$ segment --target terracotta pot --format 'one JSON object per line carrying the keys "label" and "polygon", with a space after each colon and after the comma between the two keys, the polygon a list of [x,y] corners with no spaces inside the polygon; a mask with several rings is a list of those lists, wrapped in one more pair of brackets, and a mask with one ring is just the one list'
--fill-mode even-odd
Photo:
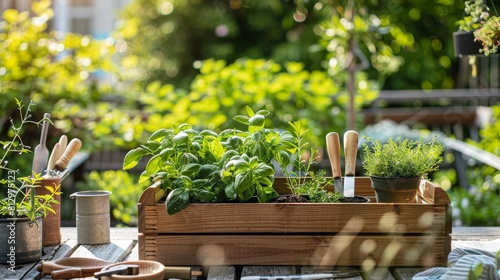
{"label": "terracotta pot", "polygon": [[458,31],[453,33],[453,39],[455,54],[457,57],[468,55],[482,55],[479,50],[482,49],[482,44],[479,42],[474,40],[474,36],[473,32]]}
{"label": "terracotta pot", "polygon": [[[61,217],[60,204],[61,200],[60,195],[54,195],[54,199],[60,203],[52,203],[51,206],[55,213],[50,212],[47,216],[43,218],[43,225],[44,225],[42,246],[50,246],[59,245],[61,242],[61,238],[60,225]],[[55,188],[59,186],[61,179],[57,177],[58,178],[44,178],[41,182],[41,186],[36,189],[37,195],[47,195],[51,192],[44,187],[49,186]]]}
{"label": "terracotta pot", "polygon": [[416,203],[416,194],[421,182],[421,177],[386,177],[370,176],[371,184],[372,187],[375,191],[377,202],[390,203]]}

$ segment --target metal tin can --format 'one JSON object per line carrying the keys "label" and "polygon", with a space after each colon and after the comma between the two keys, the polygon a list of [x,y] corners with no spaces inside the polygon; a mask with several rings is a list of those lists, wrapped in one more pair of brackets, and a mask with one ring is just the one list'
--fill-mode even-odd
{"label": "metal tin can", "polygon": [[89,245],[110,243],[110,204],[109,197],[112,193],[109,191],[103,191],[97,190],[95,191],[82,191],[71,194],[69,197],[76,200],[76,216],[77,238],[77,242],[80,244],[87,244]]}

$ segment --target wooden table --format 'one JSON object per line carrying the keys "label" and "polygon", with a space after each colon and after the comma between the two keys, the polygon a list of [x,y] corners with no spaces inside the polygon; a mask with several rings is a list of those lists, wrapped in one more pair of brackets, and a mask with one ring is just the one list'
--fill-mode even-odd
{"label": "wooden table", "polygon": [[[114,262],[133,260],[138,260],[138,255],[137,228],[111,228],[111,243],[102,245],[78,245],[76,239],[76,228],[62,228],[61,231],[63,241],[61,245],[50,247],[45,247],[42,260],[55,260],[67,257],[87,257],[98,258]],[[238,279],[240,275],[283,275],[319,272],[319,270],[311,267],[280,266],[278,267],[259,267],[251,266],[239,267],[226,266],[224,267],[214,267],[200,268],[202,276],[192,278],[200,280],[209,279],[207,280],[223,279],[227,280],[234,279]],[[500,238],[500,227],[455,227],[453,230],[453,238],[452,247],[456,247],[474,241],[485,241]],[[410,279],[415,274],[426,268],[378,268],[369,275],[353,275],[344,279]],[[4,265],[0,266],[0,279],[51,279],[50,276],[42,277],[37,270],[38,263],[29,264],[16,266],[15,273],[9,271],[9,265]],[[324,271],[352,270],[356,268],[320,268]],[[96,279],[92,277],[84,279]]]}

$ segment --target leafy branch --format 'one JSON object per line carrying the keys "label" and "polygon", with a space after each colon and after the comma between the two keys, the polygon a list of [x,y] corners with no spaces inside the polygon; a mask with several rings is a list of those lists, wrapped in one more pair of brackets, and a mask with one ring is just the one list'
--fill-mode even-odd
{"label": "leafy branch", "polygon": [[[21,121],[18,127],[12,118],[10,119],[12,136],[11,140],[7,141],[0,141],[4,151],[1,156],[0,163],[0,169],[13,172],[18,172],[8,166],[7,157],[12,153],[16,153],[21,154],[30,153],[31,151],[29,146],[24,145],[23,141],[20,135],[22,131],[23,127],[26,123],[35,123],[30,121],[31,115],[31,106],[34,104],[31,100],[25,111],[23,111],[24,106],[21,101],[15,98]],[[9,182],[4,178],[0,179],[0,184],[6,184]]]}
{"label": "leafy branch", "polygon": [[[305,142],[304,135],[309,131],[302,129],[300,120],[298,121],[289,123],[292,128],[292,133],[295,141],[290,143],[290,155],[282,155],[277,158],[277,161],[282,170],[285,175],[288,187],[294,196],[298,196],[302,195],[301,191],[301,187],[306,181],[307,177],[310,177],[312,172],[310,170],[311,165],[314,164],[317,157],[318,151],[314,148],[310,148],[308,157],[304,158],[309,142]],[[290,156],[294,154],[294,157]]]}
{"label": "leafy branch", "polygon": [[[45,118],[37,122],[30,120],[31,116],[31,108],[34,104],[32,101],[25,107],[20,99],[15,98],[21,121],[17,126],[13,119],[10,119],[11,125],[10,131],[12,135],[9,141],[0,141],[3,148],[3,152],[0,157],[0,169],[6,171],[7,178],[0,178],[0,184],[8,186],[7,195],[4,199],[0,200],[0,216],[9,217],[27,217],[32,221],[40,215],[46,216],[50,212],[55,213],[51,205],[60,203],[54,197],[60,194],[60,185],[54,186],[42,186],[48,190],[48,194],[36,195],[36,188],[43,187],[39,184],[43,179],[40,174],[33,173],[27,176],[17,177],[20,171],[9,166],[8,156],[16,153],[20,155],[32,152],[30,147],[24,144],[21,135],[24,126],[29,123],[39,125],[45,120]],[[15,184],[20,182],[20,186]]]}

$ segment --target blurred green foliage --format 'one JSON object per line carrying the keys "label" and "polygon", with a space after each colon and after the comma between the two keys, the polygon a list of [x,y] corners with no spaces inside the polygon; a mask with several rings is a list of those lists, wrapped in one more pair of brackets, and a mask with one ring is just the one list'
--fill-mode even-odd
{"label": "blurred green foliage", "polygon": [[[454,210],[454,214],[457,223],[470,226],[500,226],[500,171],[488,165],[473,166],[467,169],[467,178],[469,178],[470,190],[458,187],[453,188],[449,191],[453,204]],[[479,143],[470,142],[470,144],[475,145],[482,149],[500,157],[500,105],[492,106],[492,117],[489,123],[480,131],[481,139]]]}
{"label": "blurred green foliage", "polygon": [[[333,80],[323,71],[306,71],[302,63],[286,63],[284,67],[271,60],[257,59],[240,59],[228,66],[223,60],[207,60],[202,62],[199,70],[200,74],[195,77],[188,92],[177,89],[170,85],[161,85],[160,81],[149,84],[146,93],[140,95],[139,101],[145,105],[143,109],[144,113],[148,115],[148,123],[144,123],[144,130],[152,132],[161,127],[170,127],[184,123],[219,131],[230,128],[241,128],[240,124],[227,117],[243,113],[247,105],[256,110],[266,110],[272,113],[267,125],[271,127],[285,130],[290,128],[288,122],[294,120],[301,121],[314,135],[313,143],[323,147],[324,137],[328,131],[343,130],[345,123],[345,115],[341,113],[347,101],[346,93],[341,93]],[[377,97],[377,92],[368,90],[359,93],[356,100],[358,108]]]}
{"label": "blurred green foliage", "polygon": [[[379,66],[368,71],[369,77],[375,80],[386,89],[441,88],[454,88],[454,64],[452,34],[457,28],[455,24],[463,13],[463,0],[447,0],[430,2],[426,0],[406,1],[393,0],[385,1],[369,0],[359,1],[341,0],[281,1],[235,0],[231,1],[205,0],[174,1],[169,0],[134,0],[124,9],[116,34],[119,52],[122,56],[123,73],[127,79],[149,82],[157,80],[186,88],[196,74],[193,63],[198,60],[223,59],[231,63],[242,57],[271,59],[281,64],[288,61],[303,62],[307,70],[328,69],[327,53],[335,51],[320,44],[319,39],[323,32],[322,26],[331,25],[339,34],[354,31],[360,43],[376,39],[373,43],[359,47],[365,52],[379,51],[381,56],[367,57],[373,65]],[[352,30],[346,19],[346,7],[355,4],[355,21]],[[336,36],[337,45],[342,46],[349,36]],[[384,60],[383,55],[392,54],[402,58],[398,60]],[[398,64],[402,64],[397,72],[385,78]],[[324,35],[332,37],[330,33]]]}
{"label": "blurred green foliage", "polygon": [[317,39],[313,29],[314,25],[321,20],[322,11],[312,12],[317,1],[283,1],[235,0],[231,1],[211,0],[191,0],[181,1],[159,0],[134,0],[122,11],[115,38],[117,38],[118,52],[125,55],[121,63],[127,80],[136,80],[149,82],[158,80],[186,88],[198,72],[193,67],[194,61],[210,59],[223,59],[231,63],[242,57],[256,59],[260,58],[271,59],[279,63],[290,61],[300,61],[305,63],[309,70],[322,69],[320,64],[324,57],[324,52],[315,47]]}
{"label": "blurred green foliage", "polygon": [[110,204],[112,211],[111,213],[114,219],[120,222],[122,226],[137,226],[137,202],[144,189],[148,187],[151,183],[138,183],[138,176],[134,176],[125,171],[117,170],[116,171],[110,170],[101,172],[91,171],[87,176],[86,181],[77,183],[78,190],[104,190],[111,191]]}
{"label": "blurred green foliage", "polygon": [[[41,117],[46,112],[51,113],[56,127],[68,133],[72,131],[75,112],[89,109],[100,100],[102,95],[110,91],[111,87],[103,83],[97,83],[96,78],[106,71],[114,71],[116,66],[112,59],[114,52],[113,40],[98,41],[87,35],[68,33],[64,34],[48,31],[48,23],[54,12],[50,9],[51,1],[43,0],[32,2],[32,14],[28,11],[19,12],[13,9],[8,9],[4,11],[1,25],[0,42],[1,46],[0,51],[0,94],[0,109],[3,113],[0,117],[0,134],[7,134],[8,121],[12,116],[16,108],[12,105],[15,97],[27,103],[31,101],[37,104],[36,109],[31,112],[35,117]],[[37,137],[29,137],[30,145],[36,143]],[[51,128],[49,136],[49,143],[53,144],[51,135],[55,131]],[[28,131],[28,136],[38,134],[33,131]]]}

